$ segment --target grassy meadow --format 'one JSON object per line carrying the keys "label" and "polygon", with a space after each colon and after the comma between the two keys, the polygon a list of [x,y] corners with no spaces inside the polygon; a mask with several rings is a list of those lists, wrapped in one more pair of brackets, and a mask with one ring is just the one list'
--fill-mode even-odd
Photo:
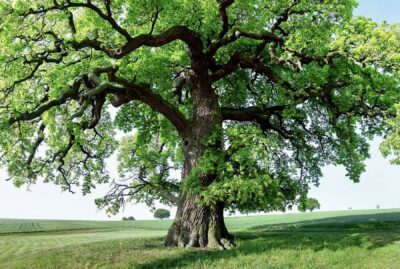
{"label": "grassy meadow", "polygon": [[400,269],[400,208],[389,210],[371,210],[305,213],[226,218],[227,226],[236,237],[236,248],[229,251],[187,250],[176,248],[165,248],[161,246],[163,237],[172,221],[168,220],[139,221],[80,221],[0,219],[0,268],[30,268],[142,268],[272,268],[377,268]]}

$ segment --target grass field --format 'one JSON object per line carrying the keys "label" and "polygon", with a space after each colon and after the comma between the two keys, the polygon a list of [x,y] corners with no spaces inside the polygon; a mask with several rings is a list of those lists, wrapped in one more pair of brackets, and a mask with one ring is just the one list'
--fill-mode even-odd
{"label": "grass field", "polygon": [[169,220],[157,221],[75,221],[43,220],[22,220],[0,219],[0,268],[141,268],[308,268],[389,268],[400,269],[400,208],[391,210],[374,210],[327,212],[227,218],[227,225],[236,237],[237,247],[229,251],[184,250],[176,248],[169,249],[161,246],[163,236],[171,223]]}

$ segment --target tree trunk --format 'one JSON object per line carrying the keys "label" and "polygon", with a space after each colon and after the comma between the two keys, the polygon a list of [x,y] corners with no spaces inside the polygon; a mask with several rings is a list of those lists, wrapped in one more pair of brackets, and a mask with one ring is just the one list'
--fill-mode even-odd
{"label": "tree trunk", "polygon": [[[175,219],[168,232],[165,242],[165,246],[194,247],[205,247],[213,249],[229,249],[232,247],[233,237],[229,234],[224,222],[224,218],[223,213],[225,205],[221,202],[211,206],[201,205],[198,203],[202,196],[193,192],[188,192],[181,194]],[[185,161],[182,172],[182,178],[185,180],[189,175],[193,168],[195,168],[204,152],[202,143],[198,140],[184,140]],[[205,188],[211,184],[216,179],[214,175],[205,174],[201,174],[198,179],[202,187]]]}
{"label": "tree trunk", "polygon": [[[223,215],[224,205],[221,201],[212,206],[198,205],[202,195],[190,191],[185,193],[181,193],[175,220],[169,230],[165,242],[165,246],[196,247],[205,247],[213,249],[228,249],[232,247],[233,237],[229,234],[225,225]],[[221,113],[216,94],[206,80],[202,80],[201,76],[197,76],[193,73],[189,80],[193,101],[193,123],[186,137],[183,137],[183,149],[185,156],[185,160],[182,172],[182,180],[186,180],[192,171],[199,163],[207,149],[211,149],[222,150],[222,120]],[[217,179],[215,175],[201,173],[198,179],[201,187],[205,188]],[[213,134],[214,140],[210,143],[205,141]]]}
{"label": "tree trunk", "polygon": [[210,206],[198,205],[196,201],[198,197],[192,194],[185,194],[181,197],[180,201],[175,219],[172,225],[169,229],[165,242],[165,246],[176,246],[189,248],[192,247],[206,247],[212,249],[230,249],[232,246],[233,236],[229,234],[224,222],[223,213],[223,204],[218,204],[215,206]]}

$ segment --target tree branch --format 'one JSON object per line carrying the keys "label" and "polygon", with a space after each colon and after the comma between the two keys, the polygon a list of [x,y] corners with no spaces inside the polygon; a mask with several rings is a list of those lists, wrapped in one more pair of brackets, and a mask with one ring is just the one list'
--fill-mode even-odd
{"label": "tree branch", "polygon": [[305,12],[303,11],[295,11],[292,9],[302,1],[300,0],[293,0],[291,4],[280,14],[279,14],[277,19],[273,25],[272,24],[271,31],[273,32],[276,30],[281,30],[282,33],[281,23],[286,22],[291,14],[301,14]]}
{"label": "tree branch", "polygon": [[46,127],[44,123],[41,123],[39,126],[37,133],[37,137],[35,142],[33,146],[29,156],[26,162],[27,166],[29,167],[31,164],[36,153],[38,148],[44,140],[44,133],[45,127]]}
{"label": "tree branch", "polygon": [[222,39],[228,31],[229,29],[229,23],[228,19],[227,8],[233,4],[234,2],[234,0],[217,0],[217,1],[219,4],[219,10],[222,27],[222,28],[219,34],[218,33],[217,42]]}
{"label": "tree branch", "polygon": [[287,107],[282,105],[283,106],[275,106],[269,107],[264,109],[256,106],[251,107],[239,108],[232,108],[222,107],[221,109],[223,120],[231,120],[243,122],[245,121],[252,122],[250,121],[264,120],[269,119],[272,114],[277,113],[282,111]]}
{"label": "tree branch", "polygon": [[185,26],[172,26],[172,27],[158,34],[145,34],[139,35],[135,37],[130,40],[121,48],[117,50],[113,56],[118,59],[123,57],[133,51],[143,46],[160,47],[167,44],[177,40],[181,40],[187,44],[190,50],[191,54],[191,58],[199,59],[203,59],[203,44],[199,35],[194,31]]}
{"label": "tree branch", "polygon": [[21,113],[9,119],[9,124],[10,126],[19,121],[27,121],[32,120],[39,117],[45,112],[54,107],[65,103],[69,98],[76,97],[78,94],[79,88],[81,81],[77,80],[72,87],[60,96],[59,98],[48,101],[45,103],[41,105],[35,110],[31,112],[29,112]]}
{"label": "tree branch", "polygon": [[241,65],[242,68],[249,68],[267,77],[270,81],[274,83],[278,83],[279,79],[270,68],[262,64],[258,58],[254,57],[249,57],[243,54],[239,53],[235,53],[230,59],[227,64],[220,66],[220,68],[212,74],[211,74],[209,78],[211,82],[215,82],[219,80],[224,78],[232,73]]}
{"label": "tree branch", "polygon": [[44,14],[50,11],[57,10],[65,10],[71,8],[86,8],[91,10],[95,12],[100,17],[104,20],[108,22],[111,26],[114,29],[123,36],[124,36],[126,40],[130,40],[131,37],[127,30],[123,29],[115,20],[112,16],[110,6],[110,1],[106,1],[107,14],[103,13],[103,11],[98,7],[94,5],[91,1],[83,2],[84,3],[73,2],[70,0],[66,0],[66,2],[60,4],[55,0],[54,2],[54,6],[46,7],[48,8],[43,7],[43,6],[36,10],[30,9],[26,12],[21,14],[21,16],[26,17],[30,15],[39,14]]}
{"label": "tree branch", "polygon": [[225,46],[234,42],[240,38],[243,37],[255,40],[263,41],[267,43],[275,42],[282,43],[283,39],[280,37],[271,32],[267,31],[262,32],[258,33],[248,32],[237,30],[235,32],[230,35],[224,38],[218,39],[217,41],[210,45],[209,50],[207,54],[208,58],[212,58],[220,48]]}
{"label": "tree branch", "polygon": [[162,114],[175,126],[177,130],[181,135],[185,135],[189,124],[184,115],[173,105],[166,100],[160,95],[151,90],[150,86],[146,84],[140,84],[129,81],[116,75],[116,70],[108,73],[109,81],[122,85],[125,88],[125,92],[115,94],[115,98],[112,99],[111,102],[114,107],[118,107],[124,104],[133,100],[140,100],[151,107],[158,112]]}

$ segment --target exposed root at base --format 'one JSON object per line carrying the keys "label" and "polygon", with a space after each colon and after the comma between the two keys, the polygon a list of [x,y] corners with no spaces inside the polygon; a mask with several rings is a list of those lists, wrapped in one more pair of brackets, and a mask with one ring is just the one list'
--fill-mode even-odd
{"label": "exposed root at base", "polygon": [[208,243],[206,247],[208,249],[213,250],[217,249],[218,250],[229,250],[233,248],[234,247],[234,243],[227,239],[223,238],[219,240],[213,240]]}
{"label": "exposed root at base", "polygon": [[177,244],[171,245],[165,245],[164,243],[164,246],[169,247],[176,247],[188,249],[194,249],[215,250],[230,250],[234,248],[235,246],[234,242],[225,238],[223,238],[219,240],[214,240],[210,241],[207,245],[201,245],[192,241],[185,245],[182,241]]}

